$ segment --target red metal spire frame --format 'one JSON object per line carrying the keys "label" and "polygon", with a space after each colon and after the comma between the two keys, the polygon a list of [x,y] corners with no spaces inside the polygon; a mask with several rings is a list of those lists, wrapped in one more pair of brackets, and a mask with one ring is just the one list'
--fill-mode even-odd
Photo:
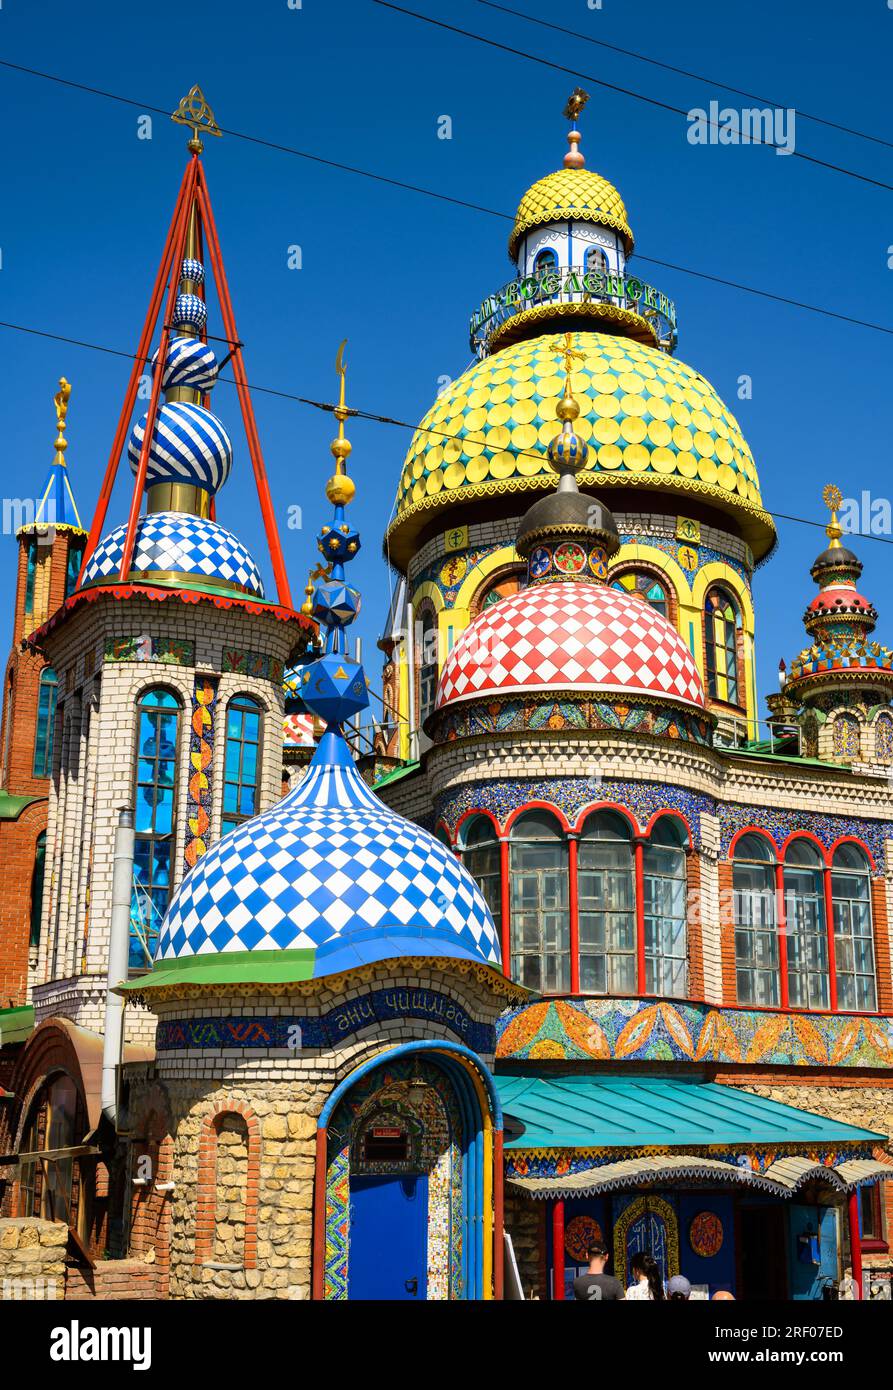
{"label": "red metal spire frame", "polygon": [[[143,327],[76,585],[80,588],[86,568],[102,534],[137,395],[140,378],[147,362],[166,288],[167,298],[158,353],[159,364],[166,356],[191,210],[196,207],[199,236],[203,233],[213,272],[227,339],[230,345],[232,366],[280,607],[292,608],[291,595],[245,368],[207,184],[197,153],[193,152],[182,180]],[[138,468],[131,500],[119,581],[127,582],[133,557],[149,455],[160,397],[162,372],[154,374]]]}

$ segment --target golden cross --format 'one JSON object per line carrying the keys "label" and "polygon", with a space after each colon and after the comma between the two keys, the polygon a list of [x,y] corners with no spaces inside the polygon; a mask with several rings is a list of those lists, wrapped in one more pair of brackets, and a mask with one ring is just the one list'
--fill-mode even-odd
{"label": "golden cross", "polygon": [[559,353],[563,356],[566,379],[565,394],[571,395],[570,382],[574,360],[581,362],[585,361],[585,353],[573,347],[573,334],[569,331],[564,334],[564,342],[559,338],[550,345],[552,350]]}

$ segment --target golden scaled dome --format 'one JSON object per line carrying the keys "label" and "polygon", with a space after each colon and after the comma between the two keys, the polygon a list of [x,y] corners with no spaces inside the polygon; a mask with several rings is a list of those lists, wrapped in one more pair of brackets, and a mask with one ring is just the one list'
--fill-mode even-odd
{"label": "golden scaled dome", "polygon": [[524,235],[534,228],[558,221],[586,221],[612,228],[620,233],[624,241],[627,255],[632,253],[634,241],[633,234],[628,224],[626,208],[620,194],[610,182],[598,174],[584,168],[563,168],[547,175],[533,184],[520,200],[509,242],[509,254],[514,260],[519,243]]}
{"label": "golden scaled dome", "polygon": [[[572,333],[573,348],[580,353],[570,380],[580,411],[574,430],[589,446],[587,469],[579,477],[581,488],[648,487],[678,494],[678,507],[683,510],[686,496],[709,501],[734,518],[758,560],[773,547],[775,534],[771,517],[763,510],[755,464],[737,421],[708,382],[690,366],[654,348],[608,333]],[[515,493],[519,512],[537,496],[555,486],[546,450],[561,427],[557,409],[564,390],[563,351],[552,334],[512,344],[473,365],[438,397],[413,436],[398,488],[397,513],[389,531],[390,553],[397,564],[404,564],[422,527],[435,515],[455,505]],[[622,498],[609,504],[622,509]]]}

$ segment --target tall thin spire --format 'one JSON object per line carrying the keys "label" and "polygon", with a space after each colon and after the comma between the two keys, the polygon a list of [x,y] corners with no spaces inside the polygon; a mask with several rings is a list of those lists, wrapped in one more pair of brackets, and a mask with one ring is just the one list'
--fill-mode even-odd
{"label": "tall thin spire", "polygon": [[59,381],[59,388],[53,397],[56,419],[56,438],[54,444],[55,454],[36,504],[33,522],[20,529],[48,527],[81,531],[83,529],[70,482],[65,456],[68,445],[65,435],[68,409],[72,386],[63,376]]}
{"label": "tall thin spire", "polygon": [[589,94],[579,87],[574,89],[564,109],[564,115],[571,123],[571,129],[568,134],[567,138],[570,148],[564,157],[563,163],[566,168],[577,169],[584,167],[585,159],[579,148],[579,144],[582,137],[577,127],[577,118],[584,108],[589,99]]}

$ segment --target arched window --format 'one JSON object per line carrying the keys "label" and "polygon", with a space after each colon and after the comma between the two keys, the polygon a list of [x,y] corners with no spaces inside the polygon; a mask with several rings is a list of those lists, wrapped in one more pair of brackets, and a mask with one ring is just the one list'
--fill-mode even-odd
{"label": "arched window", "polygon": [[833,723],[833,744],[834,756],[849,760],[858,760],[860,756],[860,726],[859,721],[853,714],[843,713],[836,716]]}
{"label": "arched window", "polygon": [[828,1008],[828,958],[822,859],[816,847],[809,840],[797,839],[789,844],[784,863],[784,892],[787,952],[788,1002],[792,1008]]}
{"label": "arched window", "polygon": [[878,1008],[872,923],[870,866],[867,856],[857,845],[846,843],[837,847],[832,858],[831,883],[837,992],[837,1001],[839,1009],[872,1012]]}
{"label": "arched window", "polygon": [[419,677],[419,724],[433,711],[435,701],[439,671],[438,664],[438,631],[436,614],[427,603],[421,614],[417,629]]}
{"label": "arched window", "polygon": [[664,816],[658,820],[650,837],[643,848],[643,899],[646,974],[645,987],[646,993],[685,998],[687,991],[687,948],[686,915],[687,887],[685,853],[678,824],[672,818]]}
{"label": "arched window", "polygon": [[84,544],[72,540],[69,544],[67,557],[65,598],[69,597],[75,588],[84,552]]}
{"label": "arched window", "polygon": [[769,843],[760,835],[746,833],[736,842],[733,864],[733,888],[737,1003],[775,1007],[779,1004],[779,957],[778,953],[775,855]]}
{"label": "arched window", "polygon": [[599,811],[587,818],[579,840],[577,866],[579,921],[580,987],[582,991],[603,994],[627,994],[636,992],[636,926],[633,853],[629,825],[623,817],[611,811]]}
{"label": "arched window", "polygon": [[604,250],[595,246],[588,248],[585,254],[585,260],[584,264],[586,273],[607,273],[609,268],[607,256]]}
{"label": "arched window", "polygon": [[[135,889],[135,915],[142,920],[142,927],[150,952],[171,893],[177,775],[177,759],[180,712],[180,702],[172,692],[162,687],[145,691],[138,702],[134,871]],[[139,968],[146,964],[144,950],[135,929],[131,941],[131,966]]]}
{"label": "arched window", "polygon": [[249,819],[257,814],[259,789],[261,754],[261,731],[262,709],[258,702],[250,696],[238,695],[231,700],[227,708],[226,738],[224,767],[223,822],[225,829]]}
{"label": "arched window", "polygon": [[708,591],[705,603],[706,668],[708,692],[712,698],[734,705],[741,705],[741,697],[737,635],[740,624],[740,612],[734,599],[723,588],[715,587]]}
{"label": "arched window", "polygon": [[543,993],[563,993],[569,990],[568,844],[560,827],[552,815],[532,810],[519,817],[512,827],[510,838],[511,938],[512,978],[531,989]]}
{"label": "arched window", "polygon": [[557,272],[558,268],[558,259],[555,251],[547,248],[539,251],[536,256],[534,261],[533,274],[538,277]]}
{"label": "arched window", "polygon": [[484,589],[477,594],[473,608],[478,612],[490,607],[504,598],[518,592],[521,582],[520,573],[503,574],[490,582]]}
{"label": "arched window", "polygon": [[32,538],[27,541],[26,552],[26,581],[25,586],[24,609],[25,614],[29,615],[33,612],[38,550],[38,542],[36,538]]}
{"label": "arched window", "polygon": [[875,721],[875,757],[878,762],[885,763],[893,761],[893,720],[889,715],[880,714]]}
{"label": "arched window", "polygon": [[642,598],[665,618],[671,618],[665,582],[657,579],[652,573],[630,570],[612,577],[612,587],[618,590],[633,593]]}
{"label": "arched window", "polygon": [[33,949],[39,945],[41,927],[46,853],[46,831],[41,831],[37,838],[32,876],[30,914],[30,928],[29,945]]}
{"label": "arched window", "polygon": [[55,722],[58,686],[57,676],[53,668],[47,667],[41,673],[39,681],[37,717],[33,763],[33,776],[38,777],[47,777],[52,773],[53,739]]}
{"label": "arched window", "polygon": [[[66,1073],[59,1073],[43,1086],[34,1100],[23,1133],[19,1152],[26,1154],[49,1150],[70,1148],[82,1141],[85,1118],[82,1104],[74,1080]],[[18,1215],[73,1224],[75,1214],[72,1210],[73,1156],[44,1162],[34,1159],[22,1161],[19,1171]]]}
{"label": "arched window", "polygon": [[500,847],[493,823],[485,816],[476,816],[463,826],[462,845],[462,863],[477,883],[489,907],[499,934],[501,926],[501,880]]}

